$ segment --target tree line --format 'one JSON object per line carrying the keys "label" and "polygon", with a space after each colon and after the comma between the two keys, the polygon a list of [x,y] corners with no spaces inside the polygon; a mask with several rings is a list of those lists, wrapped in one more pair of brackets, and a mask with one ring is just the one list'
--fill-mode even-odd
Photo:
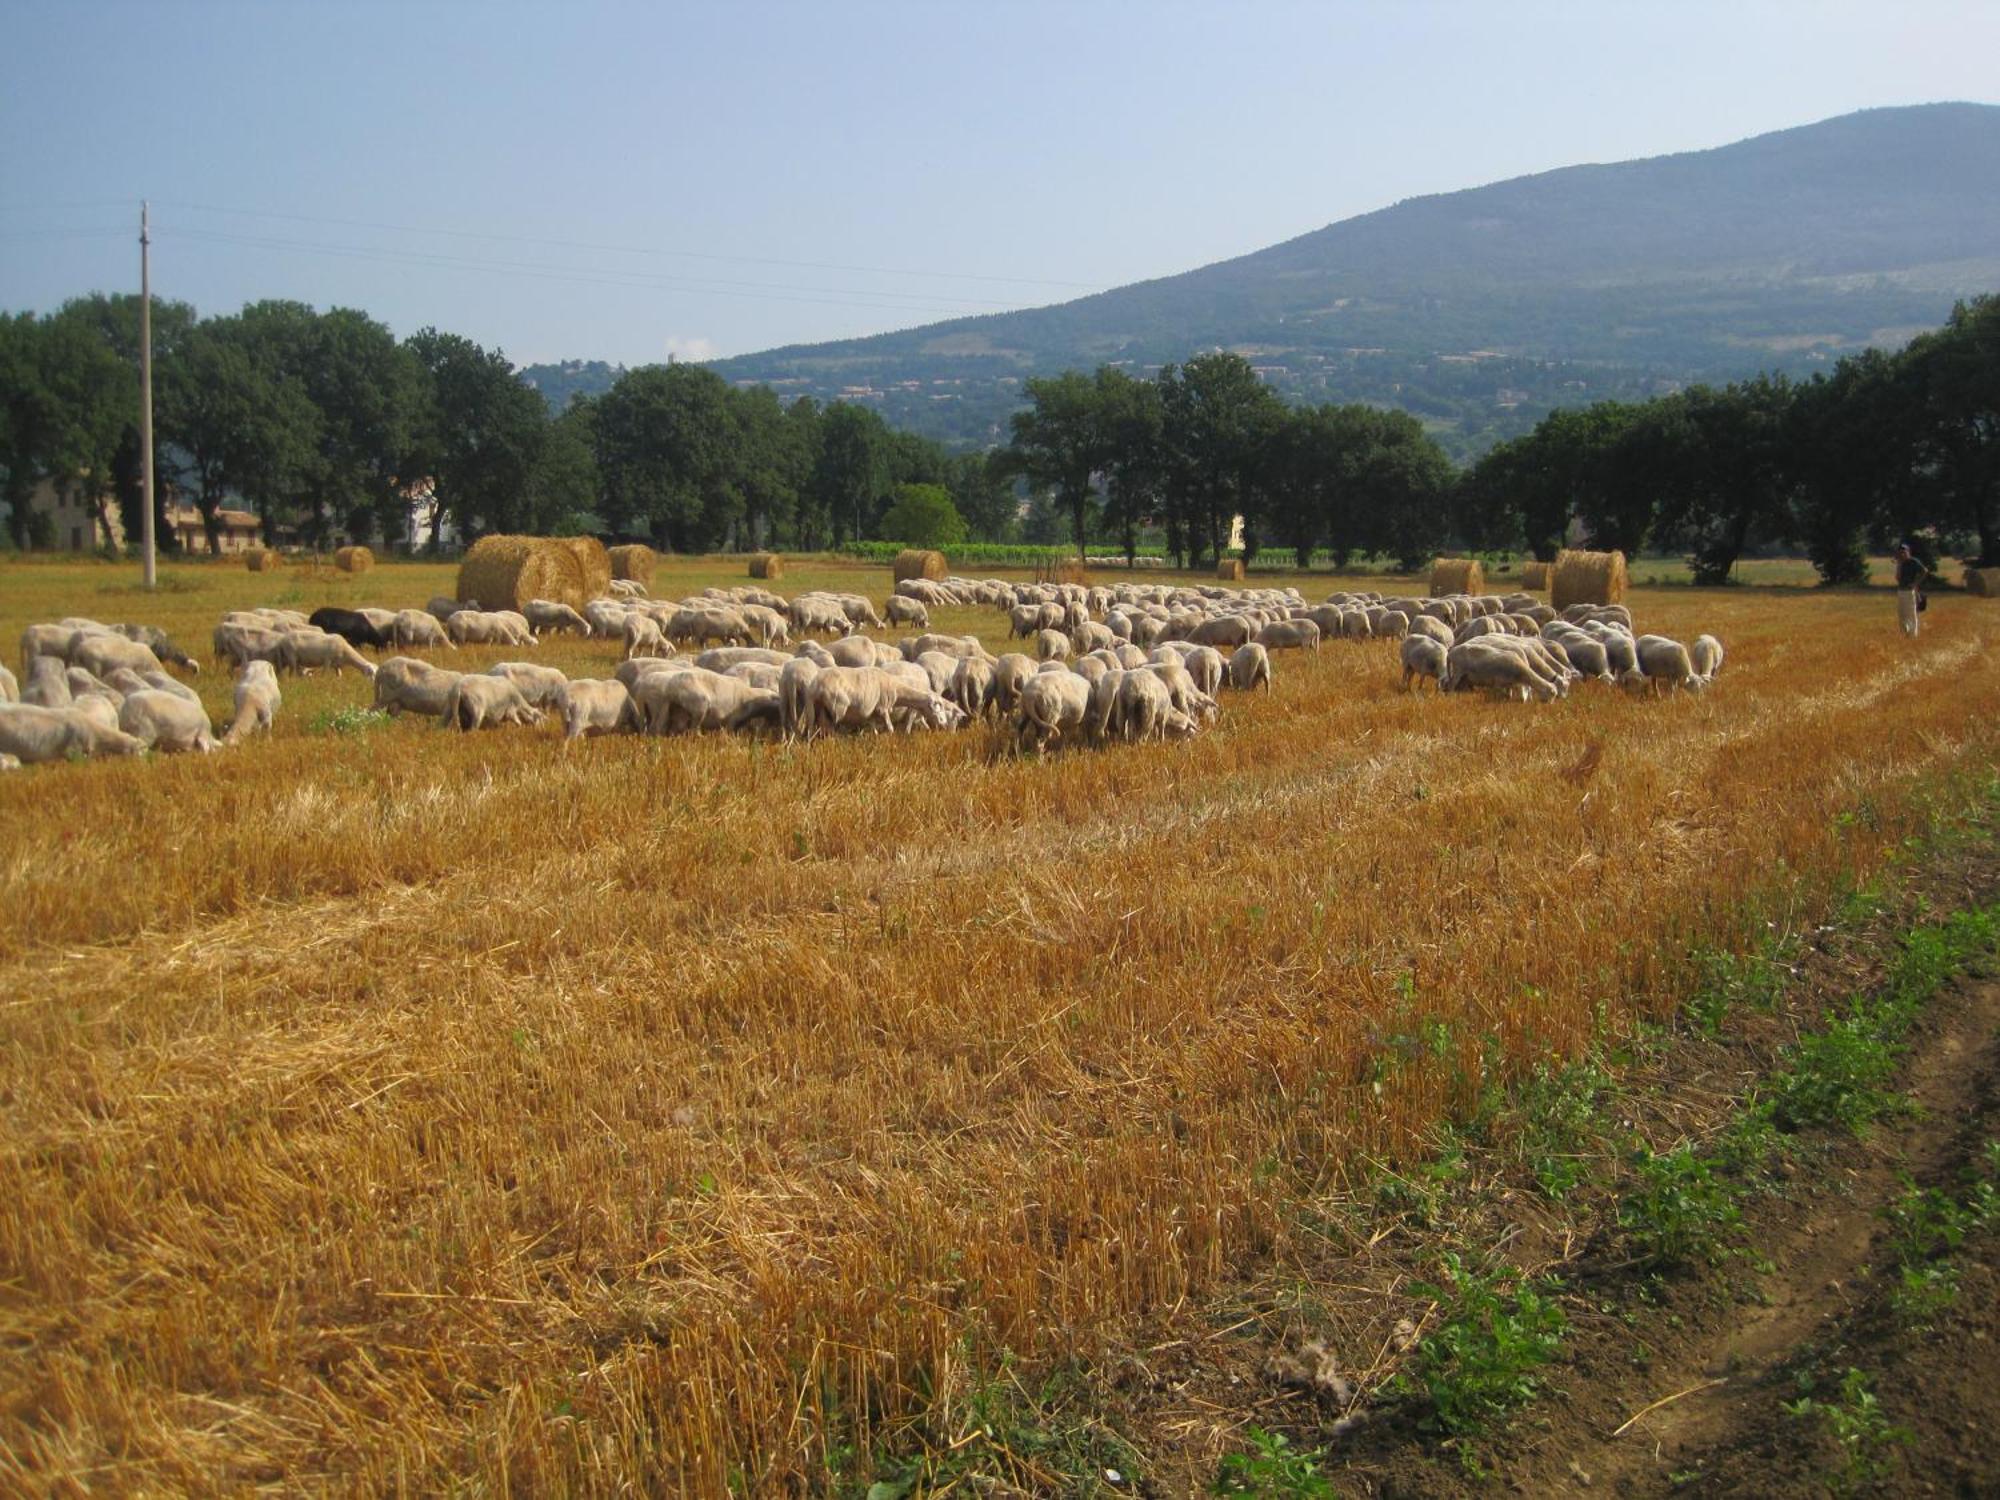
{"label": "tree line", "polygon": [[[366,313],[280,301],[254,302],[235,314],[199,318],[187,304],[168,301],[153,305],[157,472],[199,513],[213,550],[226,506],[256,513],[268,542],[282,529],[307,541],[403,539],[414,490],[435,494],[432,542],[446,525],[465,538],[500,530],[558,534],[589,530],[686,551],[783,546],[816,549],[881,535],[885,516],[909,515],[913,501],[943,495],[953,519],[945,534],[1004,534],[1017,508],[1010,482],[979,456],[953,456],[931,441],[895,431],[865,407],[800,398],[785,406],[768,387],[737,388],[701,366],[670,364],[627,371],[606,394],[552,411],[500,352],[430,327],[401,340]],[[80,504],[108,543],[115,509],[129,537],[139,532],[138,303],[133,296],[89,295],[46,315],[0,315],[0,490],[16,546],[49,545],[27,500],[43,482]],[[158,535],[171,546],[162,485]]]}
{"label": "tree line", "polygon": [[1458,471],[1412,415],[1363,405],[1286,407],[1237,354],[1207,353],[1141,381],[1114,367],[1031,380],[1000,463],[1056,498],[1075,545],[1110,538],[1131,549],[1142,526],[1158,526],[1175,558],[1203,562],[1227,544],[1231,517],[1242,517],[1245,555],[1273,546],[1293,553],[1301,567],[1320,548],[1342,566],[1357,553],[1392,558],[1407,569],[1446,549],[1527,552],[1546,561],[1576,533],[1598,548],[1686,553],[1697,582],[1723,582],[1739,558],[1758,549],[1800,547],[1829,584],[1864,580],[1867,550],[1907,535],[1932,552],[1975,554],[1981,566],[2000,565],[2000,296],[1959,304],[1947,322],[1898,351],[1864,350],[1801,382],[1774,375],[1654,397],[1562,409]]}
{"label": "tree line", "polygon": [[[1415,415],[1368,405],[1287,406],[1239,354],[1207,352],[1142,379],[1114,366],[1029,380],[1003,447],[972,455],[890,427],[869,407],[736,386],[704,367],[669,363],[626,370],[605,393],[552,410],[498,351],[432,328],[401,339],[361,312],[274,301],[203,319],[179,302],[154,306],[156,444],[161,471],[198,510],[213,542],[225,503],[252,508],[270,539],[281,526],[307,539],[402,537],[415,483],[434,481],[438,520],[467,538],[491,531],[592,532],[688,552],[769,547],[812,551],[875,538],[943,546],[962,539],[1010,541],[1044,532],[1131,553],[1161,546],[1183,564],[1217,559],[1241,517],[1243,553],[1391,558],[1407,568],[1443,550],[1525,551],[1547,559],[1574,534],[1623,551],[1685,551],[1700,581],[1725,579],[1738,558],[1758,549],[1801,547],[1830,584],[1864,578],[1866,551],[1902,534],[2000,566],[2000,297],[1982,297],[1898,351],[1865,350],[1802,382],[1779,375],[1561,410],[1459,470]],[[104,518],[122,506],[130,536],[138,525],[137,299],[92,295],[46,315],[0,315],[0,485],[17,545],[35,544],[26,496],[46,480]]]}

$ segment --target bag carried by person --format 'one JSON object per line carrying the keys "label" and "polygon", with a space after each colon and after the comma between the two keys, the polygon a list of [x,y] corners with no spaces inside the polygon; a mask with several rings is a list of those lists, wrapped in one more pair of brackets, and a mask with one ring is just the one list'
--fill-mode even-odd
{"label": "bag carried by person", "polygon": [[1927,593],[1920,585],[1915,591],[1915,607],[1918,612],[1923,612],[1927,610]]}

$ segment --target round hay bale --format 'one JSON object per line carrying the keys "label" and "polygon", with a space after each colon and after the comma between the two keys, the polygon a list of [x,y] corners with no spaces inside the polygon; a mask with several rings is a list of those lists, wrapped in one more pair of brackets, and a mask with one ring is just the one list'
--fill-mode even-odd
{"label": "round hay bale", "polygon": [[1485,581],[1483,566],[1477,558],[1440,558],[1433,560],[1428,591],[1434,597],[1459,594],[1474,595],[1483,591]]}
{"label": "round hay bale", "polygon": [[1550,578],[1551,604],[1559,611],[1573,604],[1611,604],[1623,602],[1627,587],[1627,562],[1622,551],[1599,552],[1563,549],[1552,566]]}
{"label": "round hay bale", "polygon": [[374,566],[375,560],[369,547],[356,545],[339,548],[335,551],[333,560],[335,567],[344,572],[355,574],[366,572]]}
{"label": "round hay bale", "polygon": [[1239,582],[1245,579],[1245,566],[1242,558],[1224,558],[1217,561],[1216,576],[1218,580]]}
{"label": "round hay bale", "polygon": [[1546,590],[1549,586],[1553,563],[1539,561],[1529,561],[1523,564],[1521,586],[1528,590]]}
{"label": "round hay bale", "polygon": [[514,535],[491,535],[477,541],[461,561],[455,597],[488,610],[522,610],[530,599],[547,599],[579,610],[595,596],[587,594],[584,573],[576,552],[562,540]]}
{"label": "round hay bale", "polygon": [[581,572],[587,601],[607,596],[613,573],[607,550],[597,538],[585,535],[555,539],[561,546],[570,551],[577,561]]}
{"label": "round hay bale", "polygon": [[768,580],[783,578],[783,560],[778,554],[761,553],[750,556],[748,564],[748,577]]}
{"label": "round hay bale", "polygon": [[610,547],[607,552],[612,578],[635,581],[650,590],[658,561],[658,554],[647,544],[628,544]]}
{"label": "round hay bale", "polygon": [[262,572],[274,569],[280,561],[279,554],[272,550],[260,547],[246,549],[244,556],[247,569],[252,572]]}
{"label": "round hay bale", "polygon": [[2000,597],[2000,567],[1990,568],[1967,567],[1964,572],[1963,585],[1967,592],[1975,597],[1988,598]]}
{"label": "round hay bale", "polygon": [[944,553],[935,550],[917,549],[906,549],[897,553],[892,566],[893,581],[899,582],[909,579],[942,580],[948,576],[949,568]]}

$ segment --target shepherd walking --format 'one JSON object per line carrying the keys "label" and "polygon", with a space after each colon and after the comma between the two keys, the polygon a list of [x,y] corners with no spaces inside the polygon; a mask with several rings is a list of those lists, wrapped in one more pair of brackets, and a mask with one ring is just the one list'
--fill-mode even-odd
{"label": "shepherd walking", "polygon": [[1906,543],[1899,547],[1896,556],[1896,580],[1898,616],[1903,632],[1910,637],[1918,636],[1921,628],[1920,613],[1924,609],[1923,581],[1928,575],[1927,569],[1915,557],[1910,546]]}

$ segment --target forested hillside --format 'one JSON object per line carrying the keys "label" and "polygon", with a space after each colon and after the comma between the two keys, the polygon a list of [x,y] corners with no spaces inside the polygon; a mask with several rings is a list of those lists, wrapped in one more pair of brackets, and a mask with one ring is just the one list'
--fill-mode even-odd
{"label": "forested hillside", "polygon": [[728,379],[770,381],[782,394],[863,400],[895,425],[975,448],[1002,441],[1026,376],[1111,363],[1139,375],[1214,347],[1243,352],[1282,396],[1298,402],[1367,401],[1411,410],[1460,458],[1529,428],[1551,408],[1778,369],[1806,374],[1861,346],[1899,343],[1944,319],[1955,299],[2000,287],[2000,107],[1951,104],[1863,112],[1710,150],[1610,165],[1582,165],[1450,194],[1413,199],[1230,261],[1050,307],[953,321],[867,339],[774,350],[714,364]]}

